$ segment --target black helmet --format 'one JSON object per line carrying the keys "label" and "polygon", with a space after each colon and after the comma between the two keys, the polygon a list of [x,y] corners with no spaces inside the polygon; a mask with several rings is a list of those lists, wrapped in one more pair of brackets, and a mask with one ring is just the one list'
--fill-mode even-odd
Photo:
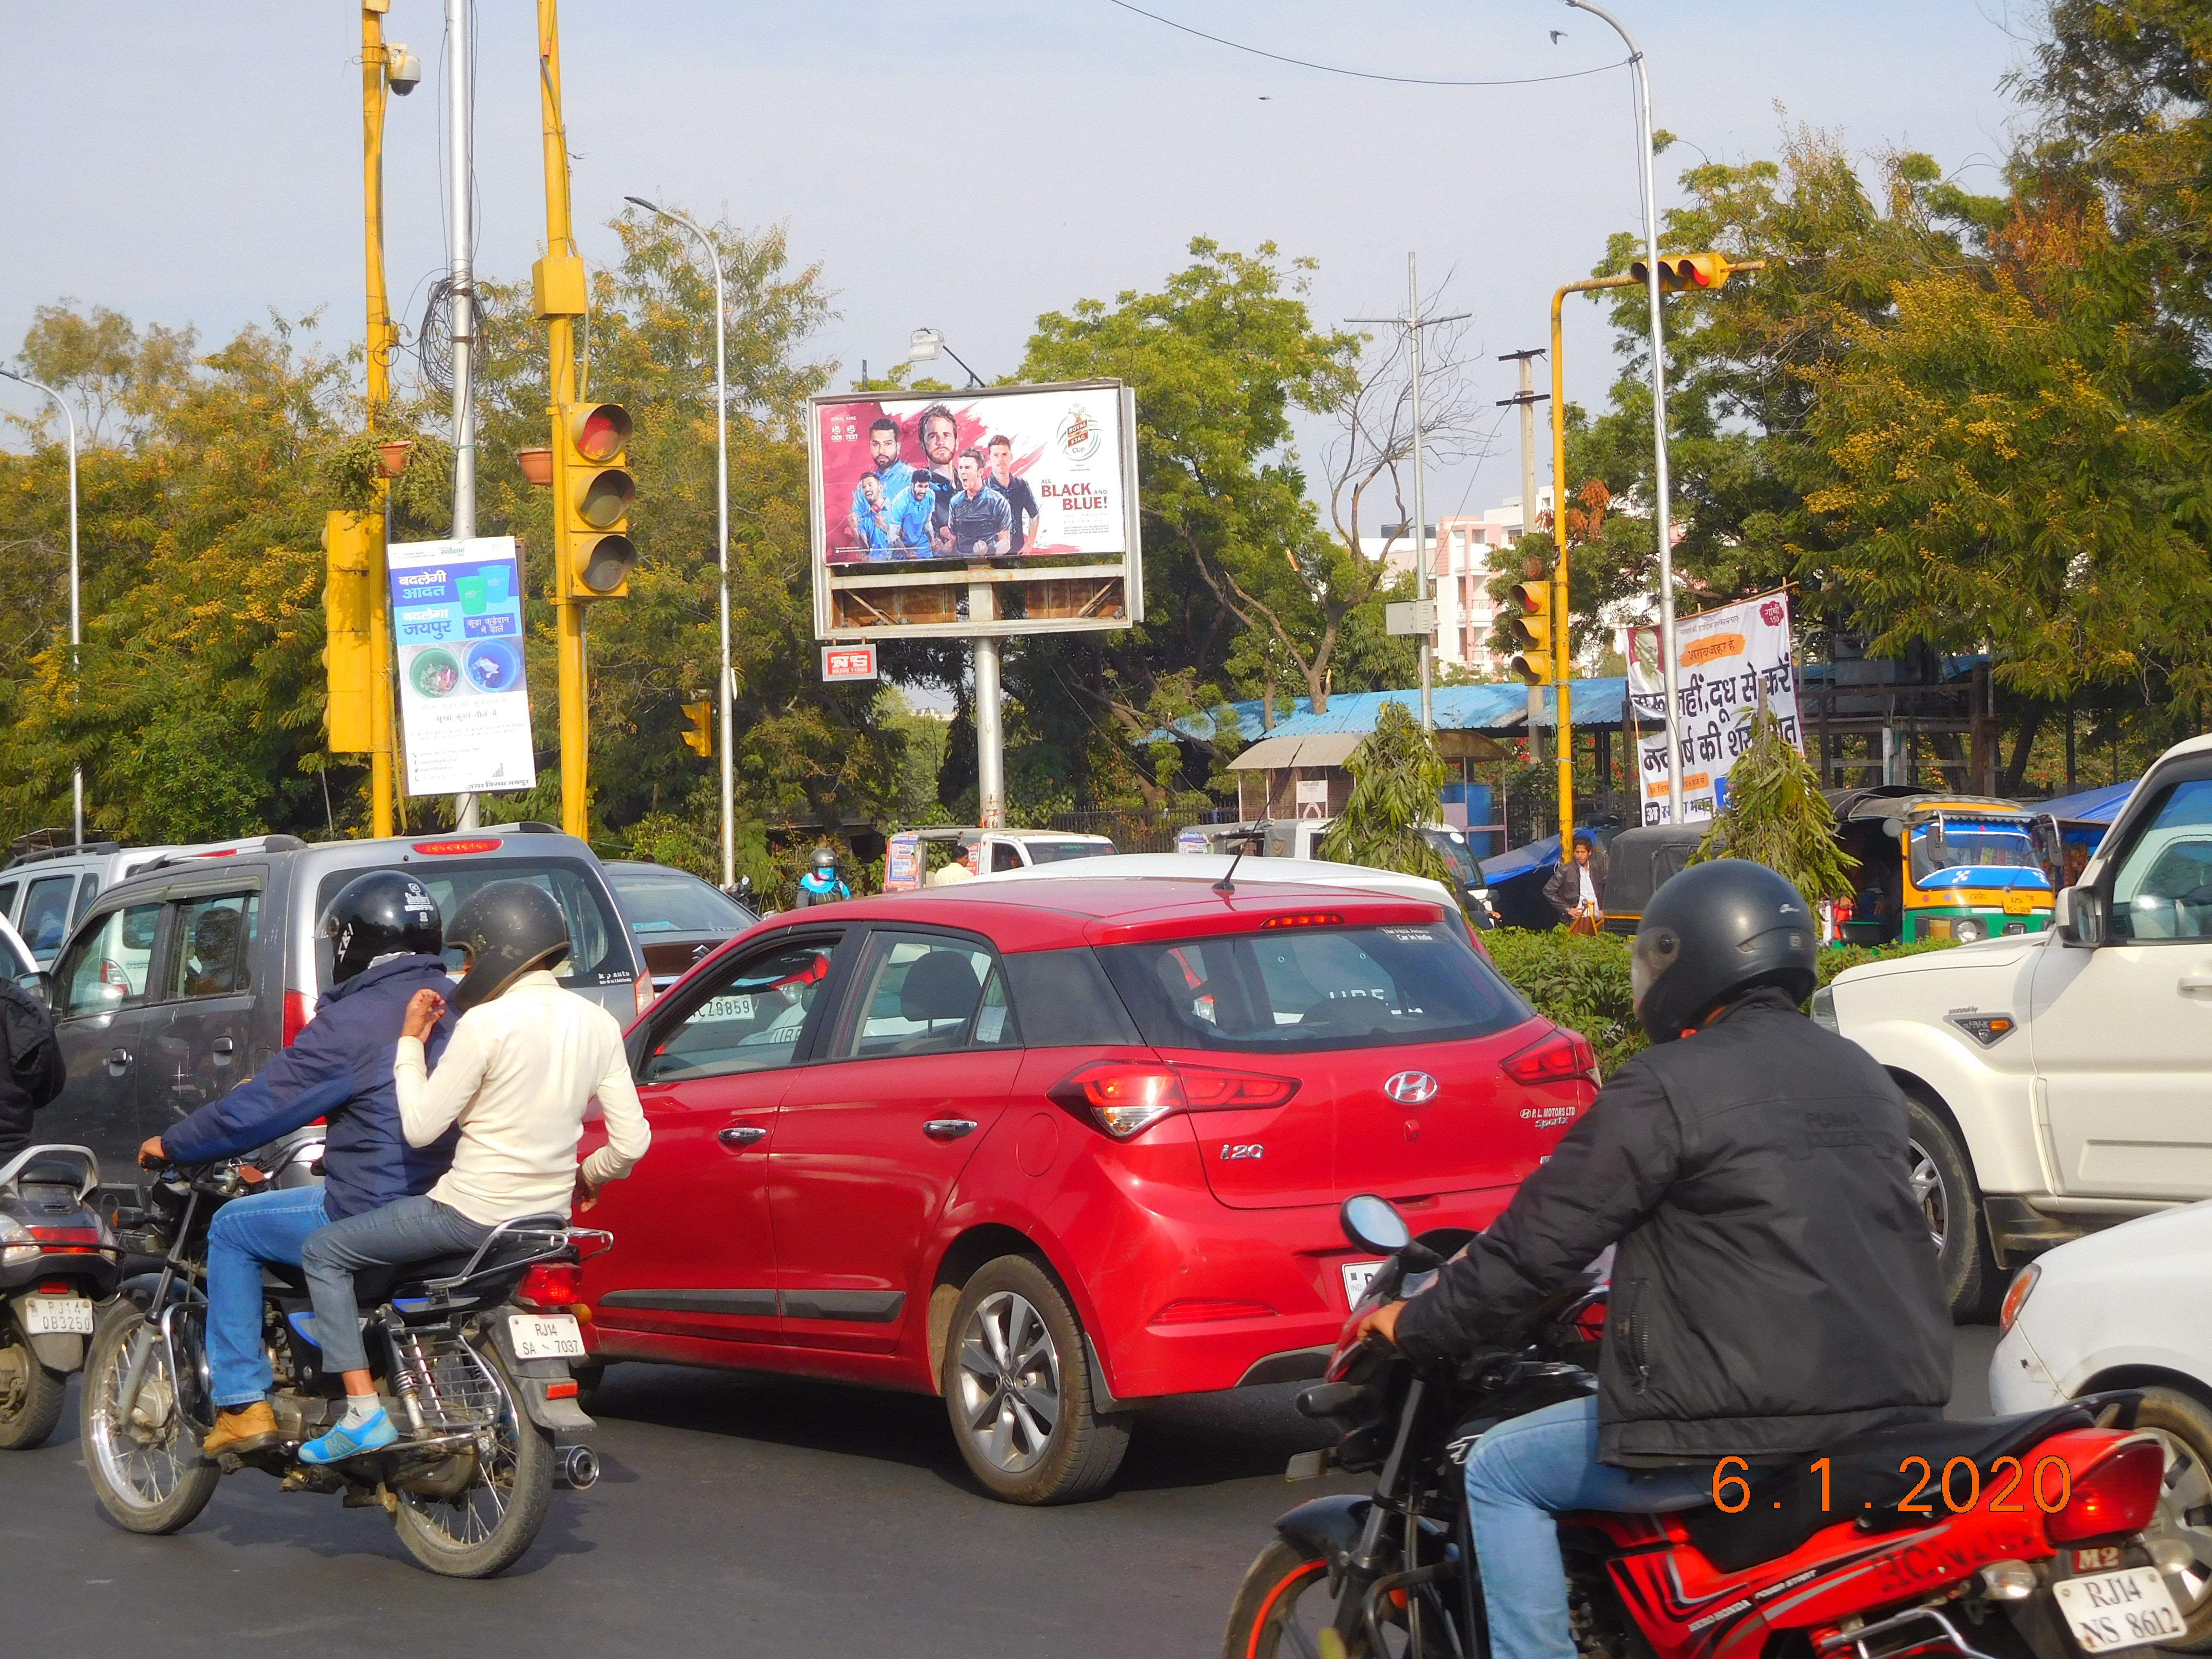
{"label": "black helmet", "polygon": [[1663,884],[1645,907],[1632,946],[1632,979],[1638,1017],[1654,1043],[1673,1041],[1734,997],[1759,985],[1777,985],[1798,1002],[1810,995],[1817,981],[1818,933],[1811,908],[1790,881],[1764,866],[1741,860],[1720,860],[1691,866]]}
{"label": "black helmet", "polygon": [[400,952],[438,956],[443,948],[442,919],[437,904],[424,884],[401,870],[379,870],[361,875],[342,888],[325,908],[318,924],[318,935],[333,941],[332,983],[341,985],[362,972],[376,958]]}
{"label": "black helmet", "polygon": [[545,890],[526,880],[511,879],[485,884],[465,900],[457,911],[451,933],[452,943],[465,953],[467,959],[453,1001],[462,1012],[496,997],[525,972],[550,965],[571,951],[568,926],[559,904]]}

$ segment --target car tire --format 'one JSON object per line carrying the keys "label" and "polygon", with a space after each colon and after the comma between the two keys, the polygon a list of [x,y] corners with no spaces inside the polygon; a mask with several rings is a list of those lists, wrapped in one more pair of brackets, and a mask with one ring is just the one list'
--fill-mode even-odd
{"label": "car tire", "polygon": [[1033,1505],[1072,1503],[1095,1497],[1109,1485],[1127,1449],[1129,1413],[1103,1413],[1095,1408],[1082,1327],[1063,1291],[1037,1263],[1024,1256],[1003,1256],[987,1262],[968,1280],[955,1307],[939,1381],[956,1442],[969,1468],[992,1495],[1007,1502]]}
{"label": "car tire", "polygon": [[2194,1565],[2182,1575],[2166,1574],[2168,1586],[2187,1626],[2184,1638],[2160,1644],[2167,1650],[2192,1653],[2212,1652],[2212,1409],[2194,1395],[2166,1386],[2144,1387],[2136,1426],[2156,1434],[2166,1450],[2167,1468],[2157,1515],[2145,1532],[2146,1540],[2176,1539],[2190,1550]]}
{"label": "car tire", "polygon": [[1988,1322],[2008,1282],[1989,1245],[1979,1191],[1961,1141],[1945,1115],[1923,1099],[1909,1095],[1910,1133],[1909,1174],[1916,1198],[1927,1213],[1931,1240],[1939,1252],[1939,1279],[1955,1323]]}

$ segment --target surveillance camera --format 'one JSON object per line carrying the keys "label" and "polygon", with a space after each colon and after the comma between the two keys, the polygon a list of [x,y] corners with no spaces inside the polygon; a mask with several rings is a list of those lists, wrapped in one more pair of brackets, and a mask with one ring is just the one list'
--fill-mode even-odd
{"label": "surveillance camera", "polygon": [[419,59],[402,45],[394,45],[387,49],[386,75],[387,85],[393,93],[404,96],[410,93],[421,81],[422,74]]}

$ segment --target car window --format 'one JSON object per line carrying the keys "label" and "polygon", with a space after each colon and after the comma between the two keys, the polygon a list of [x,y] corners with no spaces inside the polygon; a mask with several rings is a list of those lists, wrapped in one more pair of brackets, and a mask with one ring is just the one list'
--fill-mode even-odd
{"label": "car window", "polygon": [[0,932],[0,972],[12,979],[33,972],[36,967],[26,952],[20,949],[11,936]]}
{"label": "car window", "polygon": [[13,907],[19,888],[19,884],[12,881],[0,884],[0,917],[7,917],[12,920]]}
{"label": "car window", "polygon": [[1116,851],[1109,842],[1070,841],[1058,842],[1033,841],[1028,843],[1027,848],[1031,864],[1044,864],[1110,854]]}
{"label": "car window", "polygon": [[161,905],[157,902],[129,907],[96,920],[77,938],[61,963],[56,978],[61,992],[61,1015],[67,1017],[103,1012],[142,1003],[148,994],[150,966]]}
{"label": "car window", "polygon": [[784,940],[742,957],[735,966],[717,972],[704,996],[669,1024],[657,1024],[639,1079],[649,1082],[758,1072],[792,1064],[806,1023],[828,980],[839,941],[832,938],[799,941]]}
{"label": "car window", "polygon": [[757,917],[704,881],[683,872],[672,870],[646,872],[617,869],[608,873],[633,932],[646,939],[658,934],[684,933],[736,933],[752,925]]}
{"label": "car window", "polygon": [[2191,780],[2172,786],[2150,821],[2120,862],[2113,881],[2111,930],[2115,939],[2154,940],[2212,937],[2212,780]]}
{"label": "car window", "polygon": [[1376,927],[1295,927],[1180,942],[1110,947],[1100,952],[1109,975],[1146,1042],[1160,1047],[1253,1052],[1292,1052],[1458,1040],[1486,1036],[1528,1019],[1532,1010],[1455,933],[1439,923]]}
{"label": "car window", "polygon": [[890,1057],[975,1048],[1015,1046],[1016,1038],[1007,1004],[1005,981],[993,952],[979,945],[940,936],[879,932],[872,935],[859,980],[861,990],[836,1051],[839,1058]]}
{"label": "car window", "polygon": [[196,898],[179,903],[168,951],[167,994],[174,999],[226,995],[250,989],[250,967],[258,931],[259,894],[247,893]]}
{"label": "car window", "polygon": [[82,878],[74,901],[71,917],[72,924],[82,917],[102,885],[98,874],[88,872]]}
{"label": "car window", "polygon": [[[577,860],[476,858],[450,862],[414,862],[403,866],[427,885],[448,927],[461,904],[482,886],[498,880],[526,879],[547,890],[560,905],[569,932],[571,956],[558,971],[561,984],[574,988],[630,980],[634,973],[632,951],[601,882]],[[319,884],[316,902],[318,917],[337,891],[368,868],[399,866],[356,866],[329,872]],[[329,984],[331,973],[330,942],[317,940],[318,984]],[[448,950],[446,961],[457,972],[461,967],[459,952]]]}
{"label": "car window", "polygon": [[1024,866],[1018,849],[1007,842],[992,843],[990,869],[994,872],[1017,870]]}
{"label": "car window", "polygon": [[61,945],[68,931],[70,893],[76,877],[72,873],[36,878],[28,884],[18,930],[36,957],[50,957]]}

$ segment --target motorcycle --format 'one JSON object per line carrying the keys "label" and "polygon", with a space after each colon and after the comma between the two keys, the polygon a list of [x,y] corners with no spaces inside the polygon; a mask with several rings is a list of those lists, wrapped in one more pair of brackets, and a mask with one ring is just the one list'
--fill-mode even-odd
{"label": "motorcycle", "polygon": [[209,1224],[222,1204],[260,1188],[258,1169],[234,1161],[163,1170],[151,1184],[146,1210],[118,1216],[118,1236],[134,1253],[161,1256],[161,1271],[127,1280],[94,1334],[80,1408],[86,1466],[95,1496],[117,1522],[134,1533],[167,1535],[195,1520],[224,1475],[252,1468],[278,1479],[281,1491],[339,1494],[347,1507],[383,1507],[413,1558],[441,1575],[473,1579],[499,1573],[524,1554],[542,1525],[556,1482],[580,1490],[597,1479],[597,1460],[580,1437],[591,1431],[568,1363],[584,1352],[574,1307],[580,1302],[581,1261],[612,1245],[611,1236],[545,1215],[501,1224],[476,1251],[356,1276],[372,1371],[383,1406],[401,1435],[395,1444],[325,1466],[301,1462],[298,1451],[343,1412],[341,1376],[325,1369],[303,1276],[294,1267],[264,1272],[263,1323],[275,1380],[270,1396],[281,1437],[264,1449],[204,1458],[199,1445],[216,1419],[205,1345],[205,1245]]}
{"label": "motorcycle", "polygon": [[[1655,1516],[1577,1513],[1559,1517],[1575,1643],[1583,1659],[1891,1659],[1910,1652],[1978,1659],[2066,1659],[2176,1639],[2185,1632],[2172,1591],[2191,1568],[2185,1545],[2144,1540],[2165,1480],[2165,1451],[2150,1434],[2132,1432],[2137,1395],[2113,1392],[2012,1419],[1915,1424],[1864,1432],[1778,1470],[1719,1460],[1710,1505]],[[1344,1204],[1344,1231],[1357,1248],[1388,1258],[1354,1310],[1322,1382],[1300,1395],[1299,1410],[1340,1430],[1335,1447],[1291,1460],[1291,1479],[1316,1477],[1330,1467],[1376,1476],[1371,1494],[1324,1497],[1288,1511],[1243,1579],[1225,1634],[1226,1659],[1376,1659],[1406,1655],[1472,1659],[1489,1654],[1480,1569],[1463,1490],[1466,1458],[1487,1428],[1542,1407],[1594,1393],[1606,1291],[1586,1279],[1522,1319],[1498,1346],[1442,1367],[1421,1367],[1387,1344],[1358,1338],[1358,1321],[1376,1306],[1422,1291],[1443,1264],[1383,1200],[1362,1194]]]}
{"label": "motorcycle", "polygon": [[120,1261],[114,1237],[89,1201],[100,1180],[96,1157],[82,1146],[33,1146],[0,1166],[0,1449],[30,1449],[44,1443],[62,1415],[68,1376],[81,1369],[95,1322],[95,1304],[113,1293]]}

